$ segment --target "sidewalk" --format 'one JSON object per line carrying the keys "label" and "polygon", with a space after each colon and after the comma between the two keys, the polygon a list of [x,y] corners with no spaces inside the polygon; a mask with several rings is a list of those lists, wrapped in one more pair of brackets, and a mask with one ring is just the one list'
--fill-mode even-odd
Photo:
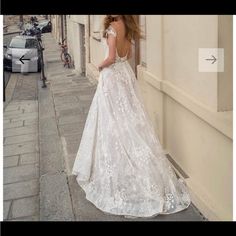
{"label": "sidewalk", "polygon": [[[50,34],[44,34],[43,41],[45,48],[46,74],[48,81],[46,90],[39,89],[39,122],[40,144],[40,173],[41,177],[40,186],[41,193],[40,204],[41,208],[40,215],[41,220],[80,220],[82,213],[78,210],[82,207],[78,193],[73,190],[79,190],[78,186],[75,182],[75,178],[71,174],[73,164],[78,148],[84,125],[87,115],[96,87],[89,82],[87,78],[80,76],[72,69],[64,68],[60,58],[60,52],[59,47]],[[55,199],[55,195],[60,197]]]}
{"label": "sidewalk", "polygon": [[4,146],[3,150],[4,158],[3,165],[4,163],[3,177],[4,183],[3,187],[4,199],[4,215],[3,220],[19,220],[24,221],[39,220],[39,160],[38,137],[38,113],[37,86],[38,74],[28,76],[24,76],[20,74],[12,74],[6,90],[6,96],[7,100],[4,105],[4,123],[3,125],[4,129],[3,134],[4,138],[3,142]]}

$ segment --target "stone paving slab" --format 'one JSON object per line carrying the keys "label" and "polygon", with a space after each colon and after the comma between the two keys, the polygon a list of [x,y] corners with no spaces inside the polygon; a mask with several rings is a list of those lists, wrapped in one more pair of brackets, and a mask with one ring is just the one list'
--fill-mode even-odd
{"label": "stone paving slab", "polygon": [[30,164],[39,163],[39,154],[37,153],[28,153],[26,154],[22,154],[20,155],[20,159],[19,164],[21,165],[25,165]]}
{"label": "stone paving slab", "polygon": [[[21,116],[23,117],[11,118],[10,120],[12,123],[16,122],[21,121],[23,120],[25,125],[26,123],[27,122],[31,122],[35,124],[37,124],[38,115],[33,113],[33,115],[31,112],[30,114],[26,116],[27,115]],[[31,121],[35,121],[33,122]]]}
{"label": "stone paving slab", "polygon": [[74,157],[77,152],[79,147],[80,142],[78,142],[78,140],[73,141],[75,142],[67,142],[66,148],[67,150],[68,155],[74,155]]}
{"label": "stone paving slab", "polygon": [[66,106],[60,107],[62,106],[58,107],[58,105],[55,109],[56,111],[56,115],[57,117],[61,117],[72,116],[83,115],[83,114],[82,110],[80,106],[76,107],[76,106],[73,108],[69,108],[69,110]]}
{"label": "stone paving slab", "polygon": [[35,141],[35,144],[38,139],[38,136],[34,133],[30,133],[32,134],[27,134],[14,136],[10,136],[5,138],[4,145],[13,144],[17,144],[22,143]]}
{"label": "stone paving slab", "polygon": [[17,104],[8,104],[8,105],[5,109],[5,111],[15,111],[19,110],[20,106]]}
{"label": "stone paving slab", "polygon": [[39,184],[38,135],[38,111],[37,90],[37,86],[36,82],[39,77],[39,73],[32,74],[28,74],[27,77],[19,73],[15,73],[11,75],[9,83],[13,79],[15,87],[13,87],[13,83],[9,84],[12,85],[11,89],[6,89],[7,93],[7,103],[4,104],[3,143],[3,152],[4,156],[3,161],[4,165],[3,176],[4,185],[3,186],[4,212],[4,220],[9,221],[14,220],[39,219],[39,212],[31,209],[35,209],[39,208],[39,201],[34,201],[29,199],[38,199],[39,195]]}
{"label": "stone paving slab", "polygon": [[24,121],[22,120],[20,120],[16,122],[11,122],[11,124],[9,119],[9,123],[8,121],[6,124],[5,123],[3,128],[6,129],[11,128],[22,127],[24,125]]}
{"label": "stone paving slab", "polygon": [[4,168],[9,167],[17,166],[19,161],[19,155],[15,155],[15,156],[4,157],[3,164]]}
{"label": "stone paving slab", "polygon": [[65,113],[63,114],[68,115],[72,115],[74,114],[70,113],[65,114],[67,109],[68,110],[70,111],[68,112],[73,112],[75,111],[79,113],[83,113],[83,110],[81,105],[79,104],[81,103],[71,103],[69,104],[61,104],[55,107],[56,112],[64,112],[65,110]]}
{"label": "stone paving slab", "polygon": [[26,118],[30,119],[35,118],[39,117],[38,116],[38,112],[30,112],[32,113],[28,114],[21,113],[17,115],[11,114],[7,114],[5,115],[4,113],[4,119],[12,119],[13,123],[15,121],[24,120]]}
{"label": "stone paving slab", "polygon": [[38,215],[39,213],[39,197],[37,196],[32,196],[34,197],[29,197],[15,200],[13,201],[12,206],[11,218],[15,218],[26,217],[34,215]]}
{"label": "stone paving slab", "polygon": [[38,179],[32,179],[30,180],[21,182],[6,184],[3,186],[4,190],[3,189],[4,196],[4,200],[9,200],[21,198],[31,196],[37,195],[39,191]]}
{"label": "stone paving slab", "polygon": [[65,91],[65,89],[52,89],[55,97],[55,95],[69,94],[76,93],[78,94],[78,92],[81,94],[87,94],[92,93],[92,92],[81,90],[82,91],[78,91],[78,88],[70,88]]}
{"label": "stone paving slab", "polygon": [[4,201],[3,204],[3,220],[6,220],[7,219],[9,215],[10,209],[12,202],[10,201]]}
{"label": "stone paving slab", "polygon": [[61,104],[64,103],[62,104],[67,103],[77,103],[78,101],[77,97],[76,96],[66,95],[68,96],[63,96],[55,98],[54,97],[54,102],[56,106]]}
{"label": "stone paving slab", "polygon": [[64,124],[59,126],[60,135],[63,136],[69,135],[72,134],[79,134],[83,132],[84,126],[85,125],[82,121],[81,123],[72,123]]}
{"label": "stone paving slab", "polygon": [[20,127],[8,129],[4,129],[4,137],[16,136],[19,135],[28,134],[32,134],[36,133],[37,127],[36,125],[34,125],[30,126]]}
{"label": "stone paving slab", "polygon": [[31,118],[27,119],[25,119],[24,122],[24,126],[28,126],[36,124],[34,125],[38,125],[38,119],[36,118],[29,119]]}
{"label": "stone paving slab", "polygon": [[[60,153],[61,149],[60,143],[60,139],[57,134],[53,134],[51,135],[40,135],[40,156],[42,157],[47,156],[53,153]],[[42,161],[42,158],[41,159]]]}
{"label": "stone paving slab", "polygon": [[58,172],[62,172],[65,170],[65,166],[63,157],[63,153],[61,152],[54,152],[56,153],[51,153],[47,155],[44,155],[44,158],[41,159],[40,166],[41,166],[40,171],[40,176],[47,174],[50,174]]}
{"label": "stone paving slab", "polygon": [[[11,119],[4,119],[3,122],[4,126],[6,124],[9,124],[11,121]],[[4,130],[4,127],[3,128]]]}
{"label": "stone paving slab", "polygon": [[39,128],[41,133],[43,133],[45,135],[51,135],[56,134],[57,136],[58,132],[57,125],[56,121],[54,117],[44,117],[46,118],[41,118],[40,121],[40,125],[39,123],[40,127]]}
{"label": "stone paving slab", "polygon": [[74,216],[72,208],[71,203],[70,195],[67,182],[67,178],[66,174],[58,173],[50,175],[45,175],[41,177],[41,188],[45,190],[44,191],[40,193],[40,214],[41,220],[52,221],[72,221],[74,220]]}
{"label": "stone paving slab", "polygon": [[64,157],[66,160],[66,172],[68,176],[72,175],[72,170],[74,162],[76,155],[76,153],[72,154],[69,154],[67,148],[64,152]]}
{"label": "stone paving slab", "polygon": [[85,123],[87,116],[80,112],[81,113],[79,113],[75,115],[68,115],[60,116],[58,119],[58,124],[61,125],[77,123]]}
{"label": "stone paving slab", "polygon": [[36,100],[37,98],[37,80],[39,76],[39,74],[37,73],[31,73],[26,75],[20,74],[17,75],[19,76],[16,85],[13,96],[13,100],[25,100],[27,99],[32,100]]}
{"label": "stone paving slab", "polygon": [[4,171],[4,176],[3,181],[4,179],[4,184],[12,183],[16,182],[20,182],[28,180],[35,179],[39,178],[39,170],[37,165],[33,164],[28,164],[30,165],[25,165],[8,168],[5,168]]}
{"label": "stone paving slab", "polygon": [[82,136],[82,132],[79,133],[71,134],[63,136],[63,137],[65,140],[67,144],[74,143],[78,143],[79,145],[80,141],[80,140]]}
{"label": "stone paving slab", "polygon": [[[46,118],[49,117],[54,117],[55,115],[54,107],[53,103],[53,99],[51,95],[48,90],[40,90],[39,95],[39,109],[40,119]],[[50,89],[50,85],[49,84],[48,89]]]}
{"label": "stone paving slab", "polygon": [[27,222],[31,221],[29,222],[34,221],[39,221],[39,216],[38,215],[36,216],[22,217],[18,218],[14,218],[10,220],[7,221],[27,221]]}
{"label": "stone paving slab", "polygon": [[11,116],[15,117],[16,116],[21,115],[19,114],[23,114],[23,110],[14,110],[12,111],[5,111],[4,113],[4,117]]}
{"label": "stone paving slab", "polygon": [[29,141],[31,142],[17,143],[6,145],[4,147],[4,156],[11,156],[20,154],[27,153],[37,152],[38,150],[38,142],[34,141]]}

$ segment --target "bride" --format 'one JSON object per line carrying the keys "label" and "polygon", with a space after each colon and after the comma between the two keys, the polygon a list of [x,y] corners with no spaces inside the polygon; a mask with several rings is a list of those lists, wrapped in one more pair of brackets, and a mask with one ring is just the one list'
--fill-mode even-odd
{"label": "bride", "polygon": [[144,106],[137,84],[135,75],[130,65],[127,60],[131,57],[131,42],[140,37],[140,30],[134,16],[130,15],[106,15],[104,22],[104,37],[106,49],[105,59],[98,67],[100,72],[98,85],[88,114],[80,144],[71,174],[76,175],[76,180],[86,193],[86,198],[90,201],[98,208],[104,212],[116,215],[122,215],[126,217],[151,217],[160,214],[171,214],[185,209],[189,206],[191,201],[188,191],[184,182],[177,177],[164,153]]}

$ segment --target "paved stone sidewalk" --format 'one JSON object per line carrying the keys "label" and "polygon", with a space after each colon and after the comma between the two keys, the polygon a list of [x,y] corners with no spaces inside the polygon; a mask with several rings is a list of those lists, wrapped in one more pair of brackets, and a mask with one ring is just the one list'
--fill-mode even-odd
{"label": "paved stone sidewalk", "polygon": [[[45,183],[47,189],[47,193],[44,189],[45,195],[44,200],[41,204],[45,204],[45,199],[50,203],[43,207],[41,213],[41,219],[52,220],[62,220],[95,221],[175,221],[202,221],[203,217],[199,213],[196,208],[192,205],[186,210],[175,214],[158,216],[151,219],[145,219],[141,218],[135,219],[128,219],[123,217],[110,215],[105,214],[96,208],[93,204],[86,200],[84,192],[78,185],[75,178],[71,173],[73,164],[79,145],[88,111],[96,89],[96,83],[91,83],[86,77],[80,76],[72,69],[64,68],[59,58],[59,49],[51,34],[44,34],[46,66],[46,73],[48,80],[48,88],[47,92],[39,92],[40,116],[42,116],[42,112],[49,115],[39,118],[40,124],[43,119],[48,119],[47,132],[51,134],[47,136],[46,144],[50,141],[51,145],[46,146],[50,149],[39,148],[43,151],[46,150],[44,156],[40,156],[46,163],[50,162],[52,165],[44,164],[41,168],[50,181]],[[57,186],[56,192],[59,194],[63,192],[65,194],[60,199],[56,199],[54,194],[55,188],[49,189],[53,184]],[[46,108],[40,104],[42,103],[50,105]],[[65,207],[66,205],[66,210],[60,209]],[[61,147],[58,147],[59,143],[61,143]],[[61,186],[64,182],[65,186]],[[55,142],[56,146],[52,143]]]}
{"label": "paved stone sidewalk", "polygon": [[4,184],[4,220],[39,220],[39,161],[38,138],[38,102],[35,100],[24,100],[16,101],[12,100],[6,107],[4,113],[4,129],[3,133],[4,137],[4,149],[3,147],[4,158],[3,162],[4,166],[4,178],[3,176]]}

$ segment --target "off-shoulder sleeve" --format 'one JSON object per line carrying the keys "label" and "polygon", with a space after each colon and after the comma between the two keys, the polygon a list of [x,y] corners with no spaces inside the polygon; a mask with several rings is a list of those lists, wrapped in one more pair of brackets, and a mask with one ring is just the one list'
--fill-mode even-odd
{"label": "off-shoulder sleeve", "polygon": [[106,30],[106,36],[108,36],[110,34],[114,36],[115,38],[117,35],[117,34],[114,28],[110,25]]}

